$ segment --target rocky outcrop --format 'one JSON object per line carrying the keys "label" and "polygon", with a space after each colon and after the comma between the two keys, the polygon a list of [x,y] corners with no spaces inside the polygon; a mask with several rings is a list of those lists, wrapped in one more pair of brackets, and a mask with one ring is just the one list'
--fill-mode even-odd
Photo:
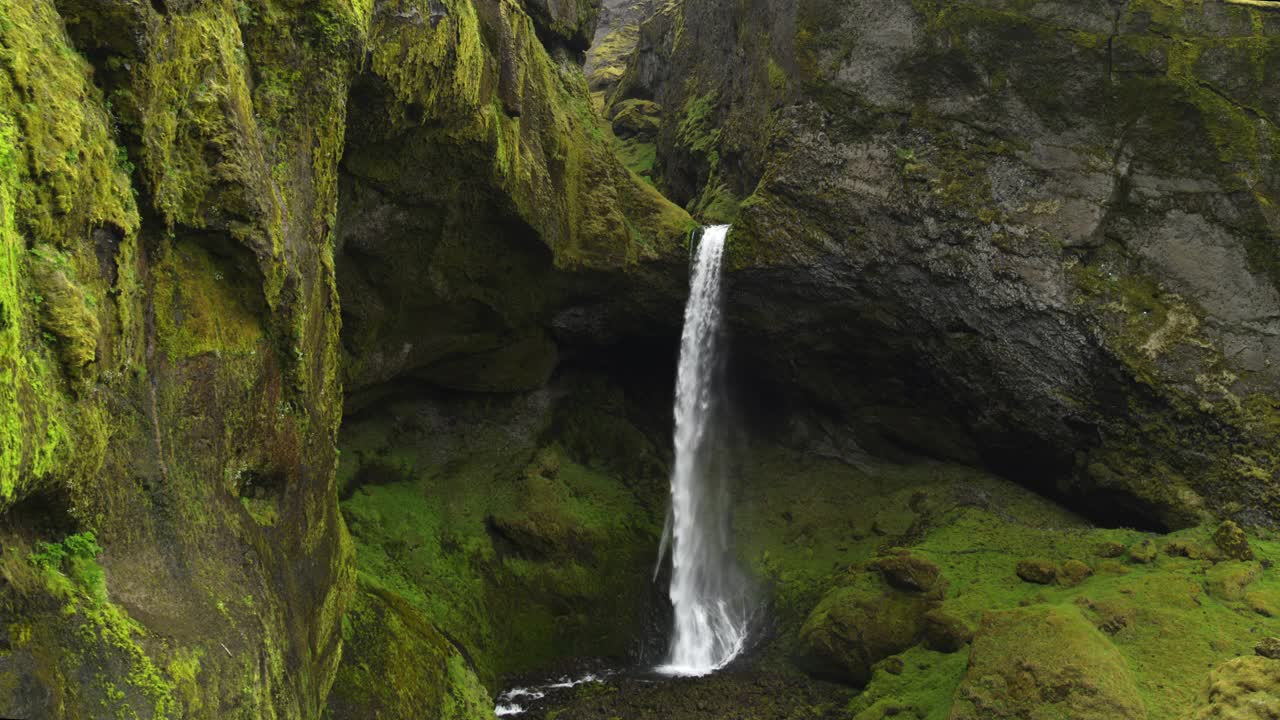
{"label": "rocky outcrop", "polygon": [[0,656],[0,715],[27,717],[317,717],[332,682],[340,653],[339,622],[351,589],[350,552],[332,485],[341,398],[331,222],[348,82],[365,23],[358,3],[329,2],[305,14],[270,12],[267,3],[15,0],[0,8],[0,508],[0,608],[4,652]]}
{"label": "rocky outcrop", "polygon": [[797,404],[845,421],[868,449],[900,448],[987,465],[1050,493],[1082,498],[1106,520],[1184,526],[1209,513],[1267,525],[1280,519],[1276,456],[1277,332],[1276,216],[1280,13],[1265,3],[1124,3],[894,2],[759,0],[743,6],[725,0],[684,4],[652,17],[611,101],[652,100],[666,110],[657,138],[655,177],[667,193],[702,218],[732,220],[730,307],[741,351],[756,365],[756,376],[784,386]]}
{"label": "rocky outcrop", "polygon": [[[487,392],[537,388],[558,362],[560,337],[606,342],[613,317],[678,317],[683,245],[691,220],[617,161],[591,107],[577,58],[593,32],[597,3],[492,0],[282,3],[245,2],[18,0],[0,8],[0,537],[5,552],[0,567],[0,714],[26,717],[319,717],[339,667],[342,615],[354,587],[353,550],[338,510],[335,482],[337,428],[343,413],[343,365],[353,391],[417,374],[435,386]],[[454,667],[453,655],[432,637],[372,641],[366,625],[386,616],[400,629],[421,624],[394,591],[384,597],[365,587],[351,661],[366,670],[394,661],[386,653],[423,653]],[[464,672],[448,693],[474,694]],[[348,331],[340,342],[342,291]]]}
{"label": "rocky outcrop", "polygon": [[[643,327],[645,317],[678,318],[684,240],[692,225],[687,215],[622,166],[608,143],[577,64],[547,53],[532,19],[511,3],[445,2],[438,20],[415,16],[395,3],[380,4],[373,17],[369,70],[356,80],[352,102],[362,110],[349,116],[340,194],[338,281],[342,295],[349,392],[409,375],[444,387],[485,391],[529,390],[543,385],[558,360],[553,325],[570,331],[575,318],[628,329]],[[605,322],[606,306],[640,306],[659,303],[661,312],[629,311],[629,320]]]}

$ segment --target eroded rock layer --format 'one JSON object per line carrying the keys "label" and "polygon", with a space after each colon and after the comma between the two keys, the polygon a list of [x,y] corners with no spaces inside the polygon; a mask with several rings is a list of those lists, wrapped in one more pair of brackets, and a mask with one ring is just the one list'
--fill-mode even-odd
{"label": "eroded rock layer", "polygon": [[653,16],[612,99],[611,113],[634,102],[654,102],[663,111],[655,145],[658,185],[703,217],[735,221],[731,308],[757,376],[798,391],[798,401],[860,427],[865,445],[890,444],[994,467],[1060,492],[1131,509],[1166,526],[1183,526],[1210,512],[1273,525],[1280,507],[1275,488],[1277,265],[1280,13],[1266,2],[868,2],[851,0],[678,3]]}

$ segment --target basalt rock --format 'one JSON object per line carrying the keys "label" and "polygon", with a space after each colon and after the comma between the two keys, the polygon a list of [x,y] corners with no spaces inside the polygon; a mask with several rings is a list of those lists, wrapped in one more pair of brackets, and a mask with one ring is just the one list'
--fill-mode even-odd
{"label": "basalt rock", "polygon": [[344,107],[366,21],[361,3],[332,2],[305,13],[254,3],[12,0],[0,8],[0,393],[0,625],[6,629],[0,668],[0,715],[48,718],[123,717],[319,717],[341,653],[340,620],[352,588],[351,548],[338,513],[334,481],[336,428],[342,413],[332,231]]}
{"label": "basalt rock", "polygon": [[729,257],[729,312],[744,362],[804,409],[852,427],[864,448],[900,448],[992,467],[1048,493],[1073,497],[1107,523],[1185,526],[1209,514],[1255,523],[1280,523],[1277,404],[1280,366],[1268,360],[1277,353],[1279,204],[1280,14],[1264,2],[1161,3],[1145,1],[1061,3],[812,0],[709,0],[676,4],[650,19],[612,100],[649,99],[664,107],[654,174],[664,191],[704,219],[735,219]]}

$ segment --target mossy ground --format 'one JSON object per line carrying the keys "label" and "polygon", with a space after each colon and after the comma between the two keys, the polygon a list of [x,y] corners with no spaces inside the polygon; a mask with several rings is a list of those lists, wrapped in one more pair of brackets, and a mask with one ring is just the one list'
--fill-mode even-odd
{"label": "mossy ground", "polygon": [[[939,463],[889,464],[869,460],[860,467],[759,443],[742,461],[734,521],[741,556],[760,581],[760,595],[770,600],[767,640],[738,670],[702,689],[708,700],[688,708],[680,685],[668,690],[630,682],[614,683],[566,704],[562,716],[549,709],[545,717],[628,717],[628,707],[664,708],[675,717],[718,717],[717,712],[750,712],[758,706],[762,717],[950,718],[971,667],[969,645],[949,654],[916,645],[877,664],[866,687],[831,706],[832,690],[820,691],[828,704],[789,703],[720,709],[715,683],[746,688],[782,683],[793,673],[799,626],[828,590],[844,587],[850,572],[872,558],[901,548],[938,566],[944,588],[940,610],[982,633],[984,619],[1015,611],[1066,619],[1064,632],[1078,632],[1077,647],[1101,652],[1127,675],[1113,707],[1141,707],[1152,720],[1175,719],[1194,709],[1213,669],[1231,658],[1251,654],[1259,639],[1280,634],[1277,606],[1280,578],[1271,566],[1280,559],[1280,542],[1268,533],[1249,535],[1256,561],[1228,561],[1214,543],[1212,525],[1160,535],[1122,528],[1100,528],[1035,494],[979,471]],[[1013,663],[1059,667],[1063,661],[1050,656],[1060,646],[1018,641],[1016,634],[990,634],[986,664],[994,651]],[[1025,559],[1040,559],[1058,568],[1073,560],[1087,565],[1091,573],[1083,579],[1061,572],[1045,586],[1020,579],[1016,565]],[[792,686],[798,697],[826,686],[801,684]],[[1038,712],[1050,712],[1056,701],[1044,698]],[[1092,660],[1085,654],[1071,659],[1088,669]]]}
{"label": "mossy ground", "polygon": [[[547,404],[545,395],[470,396],[419,390],[417,394],[390,401],[349,420],[343,432],[340,480],[349,490],[341,506],[355,541],[358,574],[364,590],[404,607],[464,651],[469,670],[495,693],[502,677],[536,670],[571,657],[626,657],[634,648],[647,606],[650,571],[661,525],[663,474],[648,458],[652,446],[607,397]],[[355,648],[344,663],[339,688],[379,682],[377,677],[353,677],[366,663],[363,650]],[[582,451],[584,439],[611,450],[605,457]]]}

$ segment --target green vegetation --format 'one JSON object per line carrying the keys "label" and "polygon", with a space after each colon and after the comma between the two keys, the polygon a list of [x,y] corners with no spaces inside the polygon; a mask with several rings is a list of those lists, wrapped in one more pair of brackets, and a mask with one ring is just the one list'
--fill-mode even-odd
{"label": "green vegetation", "polygon": [[[1280,634],[1280,621],[1272,604],[1280,593],[1280,576],[1260,568],[1280,557],[1280,544],[1268,534],[1247,538],[1257,561],[1233,561],[1214,538],[1217,526],[1199,527],[1160,537],[1129,529],[1099,529],[1029,493],[972,471],[943,465],[879,466],[861,471],[830,461],[770,451],[754,454],[737,514],[745,558],[770,581],[774,611],[785,628],[797,628],[814,606],[820,609],[808,622],[816,623],[823,607],[848,594],[876,598],[884,590],[862,588],[875,580],[857,570],[870,558],[897,547],[938,566],[944,589],[940,609],[977,630],[972,659],[966,663],[967,649],[952,656],[916,647],[903,653],[883,652],[902,659],[902,673],[877,665],[865,691],[849,707],[856,714],[897,708],[927,717],[946,717],[952,696],[985,718],[982,702],[1012,713],[1012,708],[1037,706],[1040,700],[1030,696],[989,696],[976,683],[989,674],[1010,672],[1022,662],[1050,668],[1077,667],[1098,696],[1094,700],[1064,699],[1070,717],[1128,717],[1177,718],[1197,703],[1209,669],[1240,655],[1251,655],[1258,639]],[[1035,558],[1061,569],[1047,586],[1019,578],[1018,563]],[[902,594],[895,606],[888,595],[878,606],[911,616],[911,593]],[[1091,572],[1081,580],[1070,574],[1080,564]],[[779,652],[790,653],[785,631]],[[1023,632],[1042,633],[1039,640],[1018,635]],[[818,602],[830,588],[836,593]]]}
{"label": "green vegetation", "polygon": [[[344,429],[341,482],[354,490],[342,507],[356,544],[356,564],[363,592],[395,606],[466,650],[469,670],[493,691],[502,676],[531,672],[567,657],[625,655],[638,630],[657,536],[661,471],[646,461],[647,444],[608,401],[598,405],[585,399],[565,402],[551,417],[525,418],[524,400],[476,399],[435,406],[427,399],[402,398],[375,412],[352,420]],[[352,649],[338,684],[349,692],[383,696],[390,688],[372,683],[363,650]],[[402,419],[442,411],[454,418],[448,431],[433,430]],[[370,637],[360,648],[419,641],[403,638],[373,639],[375,625],[347,630]],[[603,461],[576,450],[586,438],[596,448],[613,446]],[[556,427],[563,442],[538,442],[539,427]],[[424,689],[423,701],[439,708],[437,691]]]}
{"label": "green vegetation", "polygon": [[[1244,373],[1225,352],[1200,298],[1173,287],[1113,230],[1144,234],[1172,209],[1216,213],[1258,282],[1280,283],[1275,221],[1277,43],[1273,10],[1243,0],[1221,7],[1169,0],[1134,0],[1104,27],[1079,27],[1021,2],[913,1],[909,36],[921,46],[894,68],[926,67],[892,88],[862,76],[841,2],[802,3],[792,37],[771,37],[773,16],[742,13],[734,53],[696,62],[683,7],[664,2],[651,33],[667,23],[676,88],[650,88],[599,113],[603,88],[619,82],[638,27],[609,35],[590,84],[573,61],[596,9],[588,2],[371,0],[155,2],[9,0],[0,10],[0,625],[0,715],[141,718],[487,717],[499,682],[573,657],[626,655],[645,622],[665,492],[667,407],[637,409],[636,393],[569,367],[669,335],[693,221],[736,223],[731,270],[773,270],[819,257],[850,261],[876,231],[929,219],[917,264],[953,281],[1062,268],[1036,281],[1055,288],[1050,310],[1114,364],[1098,375],[1111,414],[1088,414],[1093,398],[1067,397],[1052,417],[1099,433],[1072,461],[1089,502],[1116,492],[1177,533],[1098,528],[1029,492],[975,469],[932,463],[846,465],[760,441],[747,457],[735,527],[779,633],[754,661],[751,688],[734,675],[672,687],[681,713],[702,713],[701,687],[719,710],[795,691],[792,718],[813,718],[842,705],[853,718],[1035,716],[1167,718],[1268,701],[1277,673],[1252,648],[1280,631],[1280,543],[1268,532],[1219,523],[1280,509],[1280,406],[1259,367]],[[1056,188],[1059,161],[1070,177],[1115,179],[1096,232],[1073,245],[1052,223],[1089,183]],[[626,690],[595,684],[578,690],[572,711],[628,702]],[[1063,196],[1021,204],[1010,196],[1035,183]],[[794,659],[861,692],[798,677]],[[1141,194],[1168,187],[1169,208],[1140,209]],[[945,317],[930,315],[942,345],[963,343]],[[1022,136],[1041,131],[1079,145],[1047,149]],[[666,377],[637,364],[625,368],[627,383]],[[1035,152],[1040,176],[1004,175]],[[338,295],[338,266],[367,283]],[[882,297],[886,327],[906,313]],[[938,82],[964,90],[939,103]],[[686,212],[658,191],[676,187]]]}
{"label": "green vegetation", "polygon": [[[130,696],[138,693],[147,703],[147,717],[159,719],[182,717],[182,712],[173,695],[175,682],[157,667],[141,645],[149,633],[119,606],[109,601],[105,574],[97,558],[103,551],[92,532],[70,535],[59,543],[40,542],[27,558],[37,578],[50,597],[61,603],[55,615],[51,607],[49,616],[21,625],[19,646],[30,643],[35,632],[60,632],[67,649],[56,661],[58,673],[71,673],[87,667],[97,667],[99,682],[93,689],[103,709],[116,718],[140,718]],[[114,666],[122,669],[118,674],[108,674]],[[10,578],[15,577],[13,568],[9,568]]]}

